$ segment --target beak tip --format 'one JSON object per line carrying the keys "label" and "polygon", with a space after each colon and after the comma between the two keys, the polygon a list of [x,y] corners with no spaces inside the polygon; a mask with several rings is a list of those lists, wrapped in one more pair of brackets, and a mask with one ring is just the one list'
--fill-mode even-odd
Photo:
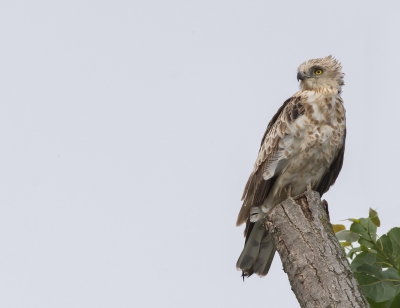
{"label": "beak tip", "polygon": [[298,72],[297,75],[297,81],[302,80],[300,81],[304,80],[304,77],[301,72]]}

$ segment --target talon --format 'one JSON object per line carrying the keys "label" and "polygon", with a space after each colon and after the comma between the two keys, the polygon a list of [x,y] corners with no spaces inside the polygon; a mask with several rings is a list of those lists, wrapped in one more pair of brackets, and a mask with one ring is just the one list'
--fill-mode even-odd
{"label": "talon", "polygon": [[291,199],[291,192],[292,188],[293,187],[289,186],[287,188],[287,199]]}

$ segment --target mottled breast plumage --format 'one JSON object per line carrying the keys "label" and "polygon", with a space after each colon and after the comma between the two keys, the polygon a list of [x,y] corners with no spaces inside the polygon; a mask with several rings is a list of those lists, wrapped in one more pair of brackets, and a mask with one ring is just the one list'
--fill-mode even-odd
{"label": "mottled breast plumage", "polygon": [[237,226],[246,222],[245,234],[246,238],[246,243],[242,253],[237,262],[237,268],[242,270],[244,275],[250,276],[253,272],[262,275],[267,275],[275,250],[269,239],[267,230],[262,226],[268,212],[277,204],[285,200],[289,195],[294,196],[302,193],[307,189],[317,190],[322,195],[334,184],[342,167],[345,147],[346,129],[345,109],[340,95],[344,81],[340,63],[331,56],[323,58],[309,60],[301,64],[298,69],[297,78],[301,81],[300,90],[284,102],[270,122],[263,137],[258,155],[252,172],[245,187],[242,198],[243,204],[237,219]]}

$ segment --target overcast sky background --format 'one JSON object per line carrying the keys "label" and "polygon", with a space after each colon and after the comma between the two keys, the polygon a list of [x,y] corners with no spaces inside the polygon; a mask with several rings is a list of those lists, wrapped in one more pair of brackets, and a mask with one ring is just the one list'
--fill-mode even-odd
{"label": "overcast sky background", "polygon": [[400,5],[398,1],[201,1],[2,1],[0,5],[0,159],[0,307],[245,307],[298,307],[277,255],[267,278],[252,277],[243,283],[234,266],[243,246],[242,228],[234,227],[242,192],[258,152],[260,140],[269,121],[281,104],[297,90],[296,69],[303,61],[332,54],[343,63],[346,84],[343,94],[347,115],[348,132],[344,167],[335,186],[324,197],[329,201],[331,220],[335,224],[344,218],[367,216],[369,207],[377,208],[382,222],[381,234],[400,224],[400,202],[398,198],[400,178],[399,114],[400,60]]}

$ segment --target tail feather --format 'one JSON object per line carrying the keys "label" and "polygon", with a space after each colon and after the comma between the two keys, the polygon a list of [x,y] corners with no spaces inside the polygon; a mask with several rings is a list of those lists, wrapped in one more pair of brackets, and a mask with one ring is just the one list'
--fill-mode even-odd
{"label": "tail feather", "polygon": [[272,262],[275,253],[275,249],[274,245],[272,241],[272,237],[265,229],[265,228],[259,220],[254,225],[251,231],[250,235],[246,241],[245,246],[237,262],[236,267],[243,271],[243,276],[249,276],[255,273],[261,276],[265,276],[268,272]]}
{"label": "tail feather", "polygon": [[245,271],[251,269],[259,254],[261,241],[264,234],[263,229],[266,230],[262,226],[260,222],[257,222],[253,227],[250,235],[246,241],[245,246],[237,262],[236,267]]}
{"label": "tail feather", "polygon": [[268,232],[266,230],[262,241],[260,247],[260,251],[258,256],[253,266],[254,272],[261,276],[265,276],[268,272],[272,263],[275,253],[276,250],[274,245],[272,241],[272,237],[270,233]]}

